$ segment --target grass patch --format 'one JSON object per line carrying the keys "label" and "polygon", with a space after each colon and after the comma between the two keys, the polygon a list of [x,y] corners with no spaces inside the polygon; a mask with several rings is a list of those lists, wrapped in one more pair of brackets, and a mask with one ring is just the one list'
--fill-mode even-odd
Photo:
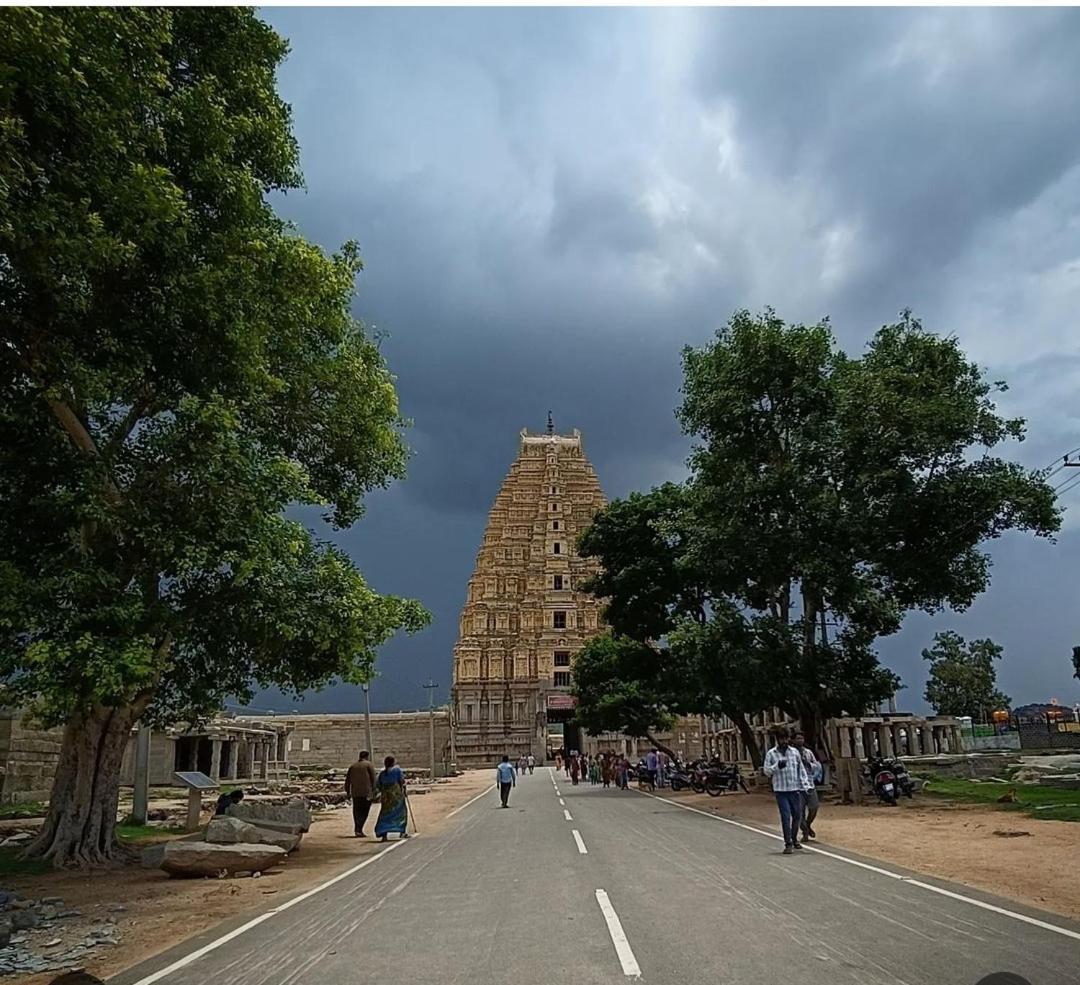
{"label": "grass patch", "polygon": [[19,857],[22,848],[0,848],[0,880],[4,877],[26,875],[39,875],[52,871],[53,867],[50,861],[41,859],[23,859]]}
{"label": "grass patch", "polygon": [[168,827],[157,825],[118,824],[115,829],[118,839],[122,842],[129,842],[153,840],[163,840],[185,833],[185,829],[181,827]]}
{"label": "grass patch", "polygon": [[43,817],[47,812],[47,805],[39,802],[4,804],[0,805],[0,819],[11,819]]}
{"label": "grass patch", "polygon": [[[984,782],[976,783],[964,779],[935,777],[928,780],[922,791],[926,795],[971,803],[976,803],[999,809],[1017,811],[1038,819],[1049,820],[1080,821],[1080,790]],[[1014,790],[1017,798],[1015,803],[998,803],[998,799],[1010,790]]]}

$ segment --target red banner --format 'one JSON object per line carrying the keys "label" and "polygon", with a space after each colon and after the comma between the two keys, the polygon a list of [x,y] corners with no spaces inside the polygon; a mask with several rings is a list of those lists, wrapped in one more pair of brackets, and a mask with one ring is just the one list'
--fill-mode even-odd
{"label": "red banner", "polygon": [[576,708],[577,700],[576,696],[568,694],[554,693],[556,694],[548,694],[546,698],[546,708],[554,710],[564,710]]}

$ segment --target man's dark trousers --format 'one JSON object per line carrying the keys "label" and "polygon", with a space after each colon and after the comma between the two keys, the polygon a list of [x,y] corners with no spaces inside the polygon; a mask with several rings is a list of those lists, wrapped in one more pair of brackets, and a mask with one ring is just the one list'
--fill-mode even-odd
{"label": "man's dark trousers", "polygon": [[500,783],[500,793],[502,805],[504,807],[508,806],[508,801],[512,784],[510,783]]}
{"label": "man's dark trousers", "polygon": [[354,833],[358,835],[363,834],[363,828],[367,821],[371,807],[372,801],[366,798],[352,798],[352,806],[354,822]]}

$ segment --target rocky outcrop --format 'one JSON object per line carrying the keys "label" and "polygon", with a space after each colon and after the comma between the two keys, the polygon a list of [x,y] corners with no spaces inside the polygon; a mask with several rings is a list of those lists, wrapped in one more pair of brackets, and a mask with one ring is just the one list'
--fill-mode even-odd
{"label": "rocky outcrop", "polygon": [[215,844],[262,844],[278,846],[288,852],[298,848],[302,835],[297,826],[293,825],[284,826],[290,830],[279,830],[250,823],[232,816],[217,816],[210,821],[205,831],[205,841]]}
{"label": "rocky outcrop", "polygon": [[303,798],[296,798],[285,805],[273,805],[254,802],[235,804],[229,807],[227,811],[228,815],[253,824],[260,825],[267,821],[298,825],[301,831],[306,833],[311,826],[312,814]]}
{"label": "rocky outcrop", "polygon": [[244,843],[234,844],[215,844],[207,842],[193,842],[175,841],[165,845],[159,867],[171,875],[194,877],[217,876],[223,871],[229,874],[241,872],[261,872],[285,860],[287,853],[283,848],[273,845]]}

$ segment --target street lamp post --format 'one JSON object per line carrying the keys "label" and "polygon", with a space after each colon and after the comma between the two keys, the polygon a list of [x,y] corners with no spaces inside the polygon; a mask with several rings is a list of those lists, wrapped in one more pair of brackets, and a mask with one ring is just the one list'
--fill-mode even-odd
{"label": "street lamp post", "polygon": [[434,732],[434,691],[440,686],[429,677],[429,681],[422,686],[429,692],[429,730],[431,779],[433,783],[436,776],[435,741]]}
{"label": "street lamp post", "polygon": [[366,744],[372,761],[374,761],[374,752],[372,740],[369,683],[366,682],[361,685],[364,696],[365,710],[365,722]]}

